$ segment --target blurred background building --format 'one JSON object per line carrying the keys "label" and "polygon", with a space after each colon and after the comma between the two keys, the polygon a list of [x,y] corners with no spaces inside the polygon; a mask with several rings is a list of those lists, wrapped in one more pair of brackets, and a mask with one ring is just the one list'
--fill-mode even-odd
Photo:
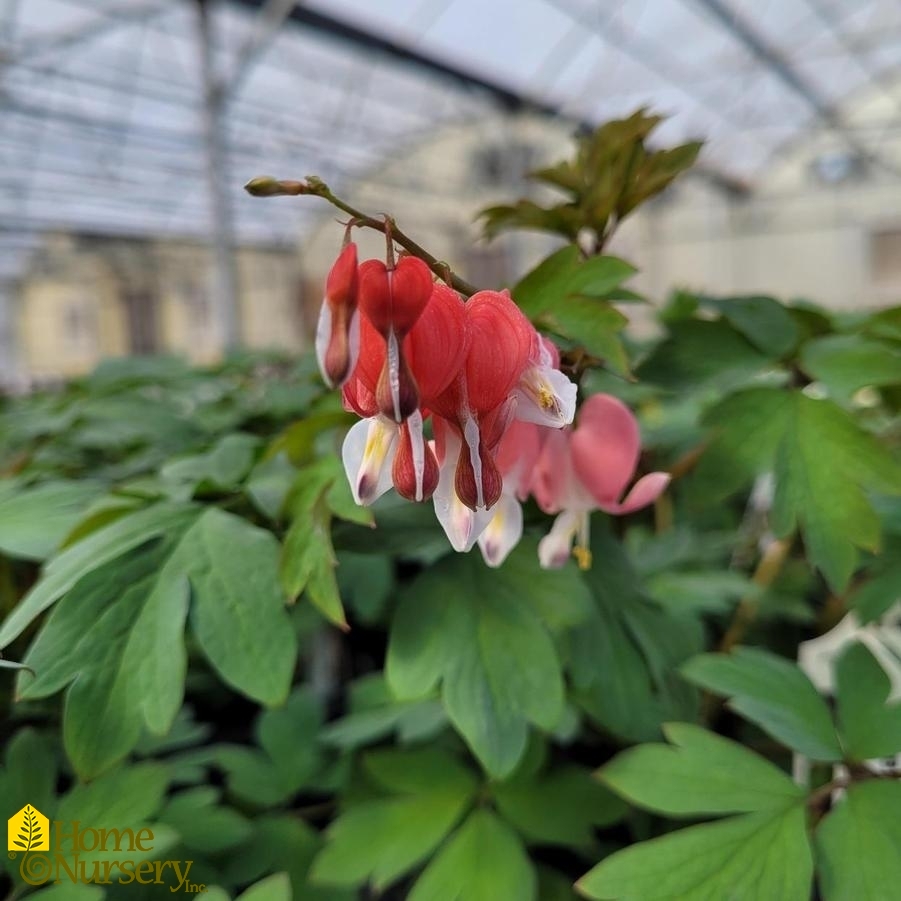
{"label": "blurred background building", "polygon": [[[901,290],[901,4],[892,0],[305,0],[3,0],[0,10],[0,382],[16,387],[86,371],[104,356],[172,350],[208,362],[235,345],[300,348],[306,343],[321,283],[341,240],[334,213],[316,198],[250,199],[241,186],[258,173],[293,178],[315,173],[361,209],[392,212],[407,231],[478,284],[498,286],[516,277],[549,243],[540,236],[477,244],[472,218],[477,208],[531,191],[523,173],[564,153],[574,131],[645,106],[670,116],[657,135],[663,145],[701,137],[707,142],[698,169],[626,224],[612,249],[640,266],[636,287],[658,301],[677,285],[722,294],[785,293],[844,309],[898,302]],[[378,253],[377,235],[365,247]]]}

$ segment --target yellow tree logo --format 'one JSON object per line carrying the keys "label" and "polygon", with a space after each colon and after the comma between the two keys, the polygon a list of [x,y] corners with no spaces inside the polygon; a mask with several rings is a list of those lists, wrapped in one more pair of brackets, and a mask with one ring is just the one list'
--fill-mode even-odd
{"label": "yellow tree logo", "polygon": [[27,805],[8,820],[8,850],[14,852],[43,851],[49,850],[49,820],[35,808],[31,805]]}

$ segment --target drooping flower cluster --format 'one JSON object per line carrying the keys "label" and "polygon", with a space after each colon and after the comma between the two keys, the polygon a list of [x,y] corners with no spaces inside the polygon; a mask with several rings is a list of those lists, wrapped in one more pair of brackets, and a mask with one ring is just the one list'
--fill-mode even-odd
{"label": "drooping flower cluster", "polygon": [[[669,477],[657,472],[640,480],[621,504],[619,498],[634,473],[639,449],[637,425],[628,409],[614,399],[599,394],[585,403],[578,429],[568,430],[575,413],[576,387],[561,371],[555,345],[540,336],[506,292],[479,291],[465,303],[453,289],[433,282],[429,267],[416,257],[358,262],[355,244],[348,243],[331,270],[317,330],[316,349],[323,376],[330,385],[342,387],[345,406],[362,417],[348,432],[342,451],[344,465],[356,503],[369,505],[392,487],[409,501],[433,500],[436,515],[455,550],[468,551],[478,542],[488,564],[499,566],[523,533],[520,501],[532,492],[544,510],[561,514],[540,548],[542,566],[561,566],[568,557],[573,536],[585,547],[589,511],[628,512],[650,503],[664,488]],[[433,438],[427,441],[424,429],[430,419]]]}

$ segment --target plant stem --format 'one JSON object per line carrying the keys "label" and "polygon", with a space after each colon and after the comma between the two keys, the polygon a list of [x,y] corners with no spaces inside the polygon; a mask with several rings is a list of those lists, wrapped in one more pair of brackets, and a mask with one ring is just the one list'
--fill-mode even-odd
{"label": "plant stem", "polygon": [[375,218],[355,208],[332,193],[328,186],[316,176],[308,176],[305,181],[277,180],[268,176],[261,176],[250,180],[244,187],[251,195],[260,197],[310,195],[320,197],[352,217],[355,225],[370,228],[390,235],[394,241],[412,255],[417,257],[427,264],[432,272],[457,291],[468,297],[479,289],[452,272],[448,265],[431,254],[405,234],[391,217]]}
{"label": "plant stem", "polygon": [[[778,576],[791,548],[792,540],[790,538],[783,540],[773,540],[766,548],[751,578],[752,582],[761,591],[770,586]],[[755,620],[758,612],[759,603],[756,596],[745,596],[737,605],[731,622],[720,643],[717,650],[722,653],[727,653],[737,644],[741,642],[749,628]],[[710,723],[724,701],[711,693],[705,692],[701,702],[701,717],[704,722]]]}
{"label": "plant stem", "polygon": [[[780,573],[791,547],[791,538],[782,540],[773,540],[766,548],[752,576],[751,582],[761,590],[770,586]],[[719,651],[724,653],[729,651],[743,639],[748,629],[756,619],[759,607],[757,596],[747,596],[740,601],[736,608],[731,622],[719,645]]]}

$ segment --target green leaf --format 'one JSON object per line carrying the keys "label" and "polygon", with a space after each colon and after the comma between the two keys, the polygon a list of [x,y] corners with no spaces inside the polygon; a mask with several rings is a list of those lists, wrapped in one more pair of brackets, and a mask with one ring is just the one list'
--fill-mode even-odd
{"label": "green leaf", "polygon": [[46,565],[41,579],[10,614],[0,628],[0,649],[6,647],[41,613],[71,589],[80,578],[113,559],[152,539],[185,527],[196,515],[198,509],[190,505],[159,503],[117,520],[61,552]]}
{"label": "green leaf", "polygon": [[901,597],[901,543],[894,541],[892,548],[886,548],[877,565],[870,568],[869,572],[870,578],[859,587],[853,590],[848,599],[861,623],[865,624],[877,619],[887,612]]}
{"label": "green leaf", "polygon": [[787,536],[800,524],[810,560],[822,571],[833,590],[841,592],[847,584],[858,561],[855,546],[876,552],[880,542],[880,522],[864,492],[865,488],[879,488],[896,493],[901,491],[901,468],[874,439],[862,431],[852,418],[831,403],[797,395],[775,461],[776,491],[772,513],[772,525],[778,536]]}
{"label": "green leaf", "polygon": [[47,482],[0,497],[0,552],[18,558],[41,561],[50,556],[59,546],[90,504],[103,491],[100,484],[87,481],[80,482],[59,480]]}
{"label": "green leaf", "polygon": [[[52,613],[24,658],[38,676],[19,676],[19,698],[43,698],[69,685],[64,709],[63,732],[66,751],[82,778],[95,776],[126,754],[137,742],[143,725],[150,720],[142,706],[146,700],[156,726],[162,725],[156,717],[164,710],[166,728],[181,704],[185,667],[182,634],[187,605],[187,592],[174,590],[165,564],[179,538],[176,533],[168,542],[157,542],[109,562],[88,573],[68,593]],[[159,633],[137,631],[139,624],[152,618],[157,607],[164,637],[171,634],[172,643],[158,644]],[[128,649],[136,640],[141,646],[141,653],[133,656]],[[145,699],[142,688],[151,692]]]}
{"label": "green leaf", "polygon": [[[55,818],[66,823],[76,820],[95,829],[112,828],[122,830],[130,828],[135,832],[146,826],[163,805],[169,774],[166,767],[157,763],[141,763],[107,772],[89,783],[75,785],[60,801]],[[176,835],[170,828],[153,823],[153,842],[146,852],[129,852],[129,856],[139,859],[159,855],[176,842]],[[113,859],[122,854],[111,848],[106,852],[99,850],[83,852],[80,857],[88,862],[93,859]]]}
{"label": "green leaf", "polygon": [[172,827],[179,835],[181,843],[190,851],[205,854],[227,851],[245,840],[251,835],[253,828],[250,821],[232,808],[219,803],[219,791],[213,787],[203,786],[182,791],[170,799],[158,817],[159,821]]}
{"label": "green leaf", "polygon": [[284,784],[292,791],[296,791],[311,778],[319,766],[320,758],[317,742],[318,734],[322,721],[322,707],[308,688],[299,688],[294,690],[284,705],[261,713],[255,726],[258,742],[273,762]]}
{"label": "green leaf", "polygon": [[607,785],[631,802],[641,807],[670,816],[697,816],[710,814],[741,813],[783,809],[803,799],[806,793],[773,764],[736,743],[694,725],[670,723],[663,728],[671,745],[644,745],[623,752],[600,770],[599,775]]}
{"label": "green leaf", "polygon": [[647,741],[660,738],[660,724],[666,720],[695,718],[697,707],[697,692],[679,678],[674,668],[703,647],[703,635],[699,622],[693,617],[669,615],[643,597],[638,577],[619,543],[595,521],[593,525],[591,548],[594,565],[583,575],[595,598],[594,616],[567,633],[569,665],[579,705],[610,732],[629,741]]}
{"label": "green leaf", "polygon": [[814,379],[826,385],[830,392],[839,399],[848,400],[858,390],[866,386],[884,386],[901,384],[901,351],[888,343],[855,335],[831,335],[805,343],[801,351],[800,362],[805,372]]}
{"label": "green leaf", "polygon": [[628,376],[630,372],[627,355],[618,335],[628,323],[627,317],[611,305],[590,297],[573,296],[550,311],[545,311],[537,317],[536,322],[540,327],[575,342],[591,354],[603,360],[612,371],[620,375]]}
{"label": "green leaf", "polygon": [[191,490],[204,489],[223,491],[236,487],[250,471],[260,440],[257,436],[238,432],[225,435],[207,452],[175,460],[162,467],[160,474],[165,481],[179,485],[188,486]]}
{"label": "green leaf", "polygon": [[268,755],[259,749],[242,745],[225,744],[188,757],[188,763],[214,763],[226,772],[229,794],[252,806],[272,807],[280,804],[294,795],[300,786],[292,782],[286,782],[282,774]]}
{"label": "green leaf", "polygon": [[670,334],[637,369],[637,375],[641,380],[655,383],[670,392],[683,391],[713,385],[722,390],[741,383],[764,368],[772,365],[769,357],[765,355],[726,321],[685,320],[672,323],[669,329]]}
{"label": "green leaf", "polygon": [[474,812],[429,865],[414,886],[409,896],[409,901],[496,901],[503,899],[522,901],[536,901],[537,883],[535,871],[515,833],[488,810],[481,809]]}
{"label": "green leaf", "polygon": [[548,573],[539,569],[532,545],[519,546],[500,570],[491,570],[475,555],[446,557],[413,581],[403,593],[392,626],[386,669],[387,682],[400,700],[426,698],[441,681],[443,702],[451,721],[492,776],[500,779],[512,772],[525,750],[529,722],[550,731],[562,716],[564,696],[561,666],[548,629],[533,610],[571,592],[585,592],[574,573]]}
{"label": "green leaf", "polygon": [[714,612],[721,613],[729,611],[740,598],[758,595],[759,590],[749,578],[732,570],[709,570],[685,571],[665,570],[650,577],[647,582],[648,595],[671,613],[689,613]]}
{"label": "green leaf", "polygon": [[41,891],[41,901],[102,901],[105,891],[101,887],[75,883],[64,884],[53,885],[46,889]]}
{"label": "green leaf", "polygon": [[538,870],[538,901],[578,901],[578,897],[575,892],[571,878],[547,866],[539,865]]}
{"label": "green leaf", "polygon": [[159,735],[167,732],[182,703],[187,660],[183,635],[190,594],[192,630],[213,665],[230,684],[262,703],[278,703],[287,695],[296,655],[296,641],[276,580],[278,546],[273,536],[236,517],[211,507],[190,526],[183,518],[167,537],[93,568],[68,591],[32,644],[25,660],[38,677],[20,676],[20,698],[44,698],[68,686],[64,715],[65,750],[84,779],[103,771],[135,746],[144,726]]}
{"label": "green leaf", "polygon": [[48,738],[30,727],[19,729],[6,743],[5,766],[0,771],[0,798],[3,798],[4,810],[15,812],[30,803],[49,817],[53,816],[56,803],[57,764],[53,748]]}
{"label": "green leaf", "polygon": [[876,659],[864,644],[856,641],[843,652],[836,665],[836,695],[839,729],[847,756],[857,761],[893,756],[901,751],[901,702],[886,703],[892,688],[890,679]]}
{"label": "green leaf", "polygon": [[877,312],[868,317],[863,324],[863,329],[868,334],[880,338],[901,342],[901,306],[895,306]]}
{"label": "green leaf", "polygon": [[844,798],[821,822],[816,832],[816,846],[819,878],[824,901],[884,901],[895,896],[901,881],[901,820],[898,815],[901,804],[901,783],[882,780],[875,780],[852,785]]}
{"label": "green leaf", "polygon": [[310,865],[321,844],[318,833],[299,818],[287,814],[270,814],[255,818],[253,833],[248,841],[231,852],[222,870],[225,884],[244,884],[273,872],[285,871],[290,876],[294,901],[355,901],[356,893],[349,890],[310,886],[307,877]]}
{"label": "green leaf", "polygon": [[606,858],[578,882],[576,888],[586,897],[603,901],[719,901],[727,898],[733,901],[810,901],[813,862],[807,834],[805,809],[801,804],[787,810],[749,814],[719,822],[689,827],[630,847]]}
{"label": "green leaf", "polygon": [[475,788],[475,779],[472,773],[456,759],[444,751],[436,748],[372,751],[364,756],[363,765],[366,772],[381,788],[397,794],[422,795],[441,785],[443,791],[467,798]]}
{"label": "green leaf", "polygon": [[287,873],[275,873],[252,886],[240,895],[235,901],[292,901],[293,897],[290,878]]}
{"label": "green leaf", "polygon": [[618,335],[627,322],[626,317],[603,299],[636,272],[632,266],[615,257],[599,256],[583,260],[576,246],[568,245],[546,259],[520,281],[511,292],[519,305],[540,326],[574,341],[591,353],[606,360],[613,370],[621,374],[628,374],[628,361]]}
{"label": "green leaf", "polygon": [[485,208],[478,215],[483,220],[482,227],[485,238],[493,238],[503,231],[511,229],[533,229],[561,234],[573,242],[577,237],[583,217],[573,205],[568,203],[544,208],[529,200],[518,200],[515,205],[501,205]]}
{"label": "green leaf", "polygon": [[511,293],[526,314],[533,317],[548,310],[554,310],[563,305],[568,297],[579,295],[596,298],[605,296],[635,274],[635,268],[619,258],[608,256],[593,257],[585,261],[576,246],[568,245],[548,257],[518,282]]}
{"label": "green leaf", "polygon": [[743,296],[723,299],[703,299],[703,305],[718,310],[727,321],[760,351],[772,358],[781,358],[790,352],[799,340],[800,334],[798,327],[786,308],[771,297],[763,296]]}
{"label": "green leaf", "polygon": [[429,737],[447,725],[447,718],[443,707],[439,701],[435,700],[397,702],[389,697],[385,687],[386,697],[376,706],[352,710],[349,714],[331,723],[322,730],[319,737],[321,742],[342,748],[350,749],[374,742],[396,731],[402,742],[412,740],[415,735]]}
{"label": "green leaf", "polygon": [[436,750],[423,752],[387,752],[367,759],[367,767],[383,787],[402,793],[386,798],[366,801],[349,808],[328,829],[328,843],[315,860],[311,872],[313,883],[343,886],[357,886],[369,881],[380,891],[428,857],[456,824],[472,800],[476,781],[450,757]]}
{"label": "green leaf", "polygon": [[288,694],[297,652],[297,644],[278,579],[279,544],[271,533],[253,526],[244,519],[210,507],[185,537],[182,552],[191,561],[189,575],[193,592],[190,620],[192,630],[209,661],[227,683],[253,699],[268,705],[282,704]]}
{"label": "green leaf", "polygon": [[763,388],[733,394],[714,410],[707,421],[719,429],[697,472],[701,488],[711,490],[711,500],[727,495],[759,472],[774,471],[776,483],[771,525],[778,536],[785,537],[800,526],[811,563],[820,568],[834,591],[843,591],[857,563],[857,548],[877,551],[880,540],[880,523],[865,490],[901,493],[901,467],[872,435],[865,433],[850,415],[830,401],[813,399],[799,393]]}
{"label": "green leaf", "polygon": [[387,606],[396,588],[394,562],[388,555],[367,554],[342,551],[337,554],[338,566],[336,572],[339,591],[342,599],[362,622],[368,625],[384,622]]}
{"label": "green leaf", "polygon": [[330,461],[322,461],[303,470],[298,475],[291,502],[292,523],[285,538],[279,569],[281,585],[288,597],[294,600],[304,591],[315,606],[331,621],[343,629],[348,629],[335,574],[336,560],[331,538],[331,514],[326,501],[328,489],[343,475]]}
{"label": "green leaf", "polygon": [[281,518],[287,497],[298,472],[282,452],[274,457],[265,459],[255,466],[248,477],[245,487],[246,493],[256,508],[270,520],[277,521]]}
{"label": "green leaf", "polygon": [[530,841],[540,844],[554,844],[566,847],[586,847],[592,843],[594,827],[608,826],[623,818],[628,807],[602,785],[592,779],[590,771],[574,765],[567,765],[535,778],[518,778],[496,785],[494,794],[500,813]]}
{"label": "green leaf", "polygon": [[842,759],[842,750],[826,703],[803,672],[792,663],[767,651],[749,648],[738,648],[730,654],[702,654],[693,658],[681,668],[682,673],[690,681],[710,691],[730,698],[729,706],[737,712],[789,747],[815,760],[834,761]]}

